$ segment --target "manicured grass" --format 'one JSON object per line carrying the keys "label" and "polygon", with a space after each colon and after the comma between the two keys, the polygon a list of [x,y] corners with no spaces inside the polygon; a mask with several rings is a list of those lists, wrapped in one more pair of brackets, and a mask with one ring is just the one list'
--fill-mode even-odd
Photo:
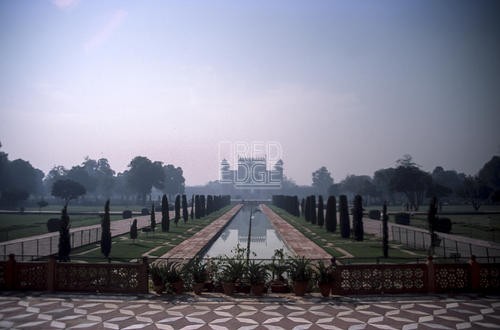
{"label": "manicured grass", "polygon": [[[171,221],[169,233],[161,232],[161,227],[159,223],[156,231],[147,233],[139,232],[138,238],[134,241],[130,239],[129,235],[123,235],[113,238],[112,248],[110,258],[116,261],[129,261],[135,259],[139,259],[150,250],[149,257],[160,257],[174,247],[186,239],[190,237],[229,210],[234,206],[228,206],[206,217],[199,219],[190,220],[186,223],[180,220],[177,226]],[[103,259],[99,244],[93,244],[89,246],[73,250],[71,256],[72,260],[81,260],[91,262],[102,261]],[[154,251],[150,251],[157,247],[158,249]]]}
{"label": "manicured grass", "polygon": [[[48,233],[46,224],[49,218],[57,218],[61,217],[57,215],[37,214],[0,214],[0,241],[4,241],[24,237],[41,234]],[[95,215],[70,215],[71,228],[100,224],[101,218]],[[118,220],[122,218],[121,216],[111,216],[111,220]]]}
{"label": "manicured grass", "polygon": [[[356,258],[377,258],[382,256],[382,244],[381,240],[372,235],[365,234],[365,240],[361,242],[354,241],[354,240],[341,238],[338,230],[334,233],[327,232],[325,228],[306,222],[304,218],[296,217],[281,209],[271,205],[272,210],[306,236],[324,249],[333,256],[338,257],[343,257],[342,253],[338,251],[335,247],[341,248]],[[394,247],[394,245],[390,245],[389,252],[389,256],[396,258],[413,258],[425,256],[425,251],[419,251],[411,250],[411,254]],[[390,260],[386,260],[383,262],[390,262]]]}

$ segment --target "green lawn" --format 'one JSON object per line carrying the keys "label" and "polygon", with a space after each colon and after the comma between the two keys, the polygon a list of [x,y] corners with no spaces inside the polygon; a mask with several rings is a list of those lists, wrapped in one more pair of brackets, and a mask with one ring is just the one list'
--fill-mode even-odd
{"label": "green lawn", "polygon": [[[131,240],[128,234],[113,238],[112,248],[110,257],[115,261],[128,261],[141,258],[143,254],[157,247],[155,251],[148,253],[152,257],[160,257],[174,247],[186,239],[190,237],[229,210],[234,206],[228,206],[201,219],[190,220],[186,223],[180,221],[177,226],[172,222],[170,226],[170,232],[167,233],[161,232],[161,226],[157,226],[157,231],[153,233],[144,233],[139,230],[139,235],[135,242]],[[92,245],[73,250],[71,256],[72,260],[81,260],[90,262],[103,261],[103,256],[101,253],[99,244],[92,244]]]}
{"label": "green lawn", "polygon": [[[270,206],[278,215],[291,224],[302,233],[324,249],[333,256],[342,258],[343,254],[334,247],[343,249],[356,258],[377,258],[382,256],[382,244],[381,240],[372,235],[365,234],[365,240],[361,242],[354,241],[354,240],[341,238],[338,230],[334,233],[327,232],[325,228],[306,222],[304,218],[300,217],[296,217],[281,209],[274,206]],[[391,244],[389,250],[389,256],[396,258],[415,258],[425,256],[425,251],[418,251],[406,249],[402,250]],[[384,260],[384,262],[398,261],[394,260]]]}
{"label": "green lawn", "polygon": [[[0,214],[0,241],[4,241],[24,237],[41,234],[48,233],[46,224],[48,219],[53,218],[57,218],[61,217],[57,215],[37,214]],[[95,215],[70,215],[71,228],[100,224],[101,218]],[[111,215],[111,221],[122,219],[122,217]]]}

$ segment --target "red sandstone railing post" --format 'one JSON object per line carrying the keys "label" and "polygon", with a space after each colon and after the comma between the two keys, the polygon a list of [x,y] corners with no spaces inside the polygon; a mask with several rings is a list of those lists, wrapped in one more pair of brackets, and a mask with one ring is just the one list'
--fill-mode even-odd
{"label": "red sandstone railing post", "polygon": [[471,289],[474,291],[478,291],[480,288],[480,268],[481,268],[480,264],[476,261],[476,257],[472,254],[469,262],[470,266],[470,267]]}
{"label": "red sandstone railing post", "polygon": [[436,291],[435,274],[435,266],[433,262],[433,258],[432,256],[428,256],[427,261],[428,281],[427,286],[428,284],[428,292],[433,293]]}
{"label": "red sandstone railing post", "polygon": [[16,264],[15,255],[13,254],[9,254],[9,257],[6,266],[4,277],[6,288],[9,290],[14,290],[16,286],[15,279],[17,278],[15,277],[16,271]]}
{"label": "red sandstone railing post", "polygon": [[55,291],[55,284],[56,270],[57,264],[55,256],[50,256],[47,263],[47,289],[50,293]]}

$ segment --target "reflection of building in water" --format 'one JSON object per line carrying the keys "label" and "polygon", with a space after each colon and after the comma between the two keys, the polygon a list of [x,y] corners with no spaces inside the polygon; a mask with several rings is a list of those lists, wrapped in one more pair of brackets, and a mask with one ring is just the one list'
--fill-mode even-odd
{"label": "reflection of building in water", "polygon": [[283,178],[283,162],[281,159],[276,162],[271,170],[267,170],[267,162],[265,157],[239,157],[236,170],[232,170],[229,162],[225,159],[221,160],[220,173],[220,183],[227,184],[234,184],[241,187],[248,185],[249,187],[257,185],[274,186],[279,187]]}
{"label": "reflection of building in water", "polygon": [[[268,230],[274,230],[271,224],[265,217],[262,213],[258,212],[253,214],[254,217],[252,221],[251,238],[251,243],[263,244],[267,244]],[[248,229],[249,223],[247,222],[238,227],[238,242],[246,246],[248,239]]]}

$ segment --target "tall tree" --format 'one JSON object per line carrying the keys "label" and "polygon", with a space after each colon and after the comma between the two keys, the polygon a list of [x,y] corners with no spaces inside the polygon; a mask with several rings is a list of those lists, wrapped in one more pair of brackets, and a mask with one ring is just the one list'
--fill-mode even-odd
{"label": "tall tree", "polygon": [[383,207],[382,215],[383,233],[383,238],[382,242],[383,246],[383,254],[384,258],[388,258],[389,245],[388,242],[389,241],[388,236],[389,236],[388,231],[388,220],[389,218],[387,212],[387,202],[384,202]]}
{"label": "tall tree", "polygon": [[478,211],[481,206],[486,199],[491,195],[492,189],[487,185],[477,176],[467,176],[464,180],[461,188],[456,192],[459,196],[469,201],[474,209],[474,210]]}
{"label": "tall tree", "polygon": [[166,195],[167,194],[163,194],[162,199],[162,217],[161,221],[162,231],[165,232],[169,232],[169,210],[168,199]]}
{"label": "tall tree", "polygon": [[310,197],[311,199],[310,206],[311,208],[310,207],[311,216],[310,214],[311,223],[313,224],[317,224],[317,214],[316,203],[316,199],[315,195],[311,195]]}
{"label": "tall tree", "polygon": [[436,215],[438,210],[437,205],[437,201],[436,197],[433,197],[429,206],[427,217],[429,232],[431,239],[431,241],[428,252],[429,257],[434,255],[434,249],[437,244],[438,237],[435,233],[436,226],[438,220]]}
{"label": "tall tree", "polygon": [[494,190],[500,190],[500,156],[493,156],[492,159],[485,163],[483,167],[480,170],[478,174],[478,178],[484,183]]}
{"label": "tall tree", "polygon": [[195,217],[196,219],[200,219],[201,215],[200,208],[201,208],[200,203],[200,197],[199,195],[195,195]]}
{"label": "tall tree", "polygon": [[150,223],[151,231],[153,231],[154,233],[156,226],[156,221],[155,208],[154,203],[152,203],[150,217]]}
{"label": "tall tree", "polygon": [[71,245],[70,242],[70,233],[69,231],[70,227],[69,223],[70,219],[67,212],[67,206],[66,204],[62,210],[61,217],[61,221],[59,234],[58,256],[58,260],[62,262],[69,262],[70,260]]}
{"label": "tall tree", "polygon": [[100,242],[101,251],[105,258],[108,258],[110,254],[112,245],[112,241],[110,223],[110,211],[109,206],[110,202],[108,199],[105,204],[104,215],[102,219],[101,226],[101,244]]}
{"label": "tall tree", "polygon": [[194,194],[192,195],[191,204],[190,217],[192,221],[194,218],[194,212],[195,198]]}
{"label": "tall tree", "polygon": [[350,228],[350,221],[349,216],[348,203],[347,196],[343,195],[339,195],[339,210],[341,238],[349,238],[351,229]]}
{"label": "tall tree", "polygon": [[66,205],[68,205],[69,201],[77,198],[85,194],[86,192],[85,188],[79,183],[69,179],[62,179],[55,181],[52,187],[52,196],[57,197],[64,199]]}
{"label": "tall tree", "polygon": [[188,207],[187,198],[185,194],[183,194],[182,197],[182,215],[184,223],[187,223],[189,217],[188,214]]}
{"label": "tall tree", "polygon": [[180,214],[181,210],[181,199],[180,195],[177,195],[175,199],[175,216],[174,221],[177,226],[179,220],[181,216]]}
{"label": "tall tree", "polygon": [[326,220],[326,230],[330,232],[334,232],[336,231],[337,223],[337,218],[336,201],[335,196],[331,195],[328,199],[327,201]]}
{"label": "tall tree", "polygon": [[353,212],[353,223],[354,239],[357,241],[363,241],[364,237],[363,218],[363,213],[362,198],[360,195],[356,195],[354,199]]}
{"label": "tall tree", "polygon": [[164,177],[164,182],[163,191],[171,197],[177,194],[184,194],[185,190],[185,179],[183,176],[183,171],[181,167],[176,167],[173,165],[169,164],[163,167]]}
{"label": "tall tree", "polygon": [[312,186],[316,189],[317,193],[321,195],[325,195],[328,194],[328,189],[332,186],[334,182],[330,172],[328,171],[326,167],[323,166],[314,172],[312,174]]}
{"label": "tall tree", "polygon": [[161,162],[153,162],[146,157],[138,156],[129,163],[129,170],[127,173],[127,184],[132,191],[138,194],[143,204],[146,202],[146,196],[150,194],[153,186],[158,187],[162,187],[164,183],[164,173]]}
{"label": "tall tree", "polygon": [[318,209],[317,222],[318,226],[322,227],[324,224],[324,206],[323,199],[322,195],[319,195],[318,200]]}

